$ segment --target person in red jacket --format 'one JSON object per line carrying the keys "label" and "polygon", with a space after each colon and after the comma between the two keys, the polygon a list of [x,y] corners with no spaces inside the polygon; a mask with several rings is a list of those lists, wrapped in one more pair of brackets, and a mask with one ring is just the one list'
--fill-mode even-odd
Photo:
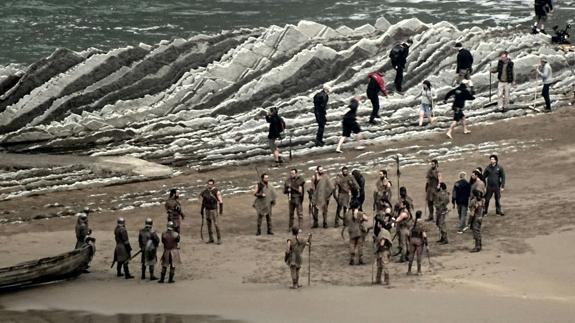
{"label": "person in red jacket", "polygon": [[384,79],[382,73],[375,71],[377,72],[372,72],[368,74],[369,81],[366,93],[367,97],[371,101],[372,105],[372,111],[369,122],[371,124],[378,124],[375,120],[376,118],[380,118],[379,113],[379,98],[378,96],[379,92],[382,92],[386,98],[388,94],[385,88]]}

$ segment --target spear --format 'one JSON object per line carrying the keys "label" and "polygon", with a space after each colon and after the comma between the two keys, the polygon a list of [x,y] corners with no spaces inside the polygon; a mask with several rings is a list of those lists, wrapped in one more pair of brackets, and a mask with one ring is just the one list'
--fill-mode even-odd
{"label": "spear", "polygon": [[395,159],[397,170],[397,182],[398,196],[398,200],[400,196],[400,175],[401,177],[400,164],[399,155],[397,155],[396,154]]}

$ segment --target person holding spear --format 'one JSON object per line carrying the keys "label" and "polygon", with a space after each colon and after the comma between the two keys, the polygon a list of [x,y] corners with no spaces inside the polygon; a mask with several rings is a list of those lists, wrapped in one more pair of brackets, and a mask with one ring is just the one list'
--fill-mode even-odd
{"label": "person holding spear", "polygon": [[[302,287],[299,283],[299,274],[302,263],[303,263],[302,254],[306,246],[311,246],[311,239],[312,235],[310,232],[306,241],[300,237],[302,230],[294,226],[292,229],[292,238],[287,240],[287,248],[285,253],[284,260],[290,268],[292,283],[291,289],[296,289]],[[310,263],[308,263],[308,286],[311,280],[310,267]],[[308,257],[312,254],[310,249]],[[309,262],[311,261],[309,258]]]}

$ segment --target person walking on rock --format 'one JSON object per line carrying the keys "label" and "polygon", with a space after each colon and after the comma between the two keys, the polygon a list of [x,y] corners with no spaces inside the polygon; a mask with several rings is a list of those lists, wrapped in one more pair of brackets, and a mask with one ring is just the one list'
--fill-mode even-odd
{"label": "person walking on rock", "polygon": [[298,170],[294,168],[295,169],[291,169],[289,175],[284,184],[284,192],[288,197],[289,223],[289,231],[294,225],[294,213],[298,212],[297,213],[298,221],[298,227],[302,227],[303,223],[303,203],[305,188],[305,180],[298,174]]}
{"label": "person walking on rock", "polygon": [[[209,239],[207,243],[214,243],[213,233],[212,228],[212,223],[215,228],[217,239],[217,244],[221,244],[221,236],[218,221],[219,216],[223,215],[223,201],[221,192],[215,187],[215,182],[213,179],[209,179],[207,183],[207,187],[200,195],[201,207],[204,211],[204,215],[207,221],[207,225],[208,229]],[[218,205],[219,207],[219,213],[218,210]]]}
{"label": "person walking on rock", "polygon": [[167,226],[167,230],[163,233],[161,238],[164,249],[161,260],[162,269],[160,279],[157,283],[164,283],[168,266],[169,268],[169,278],[168,283],[174,283],[175,269],[181,262],[179,250],[180,235],[174,229],[174,225],[172,222],[168,222]]}
{"label": "person walking on rock", "polygon": [[454,49],[458,52],[457,57],[456,74],[456,78],[455,85],[460,84],[464,79],[469,81],[473,70],[472,67],[474,61],[473,56],[470,51],[464,48],[463,47],[462,43],[458,42],[454,45]]}
{"label": "person walking on rock", "polygon": [[256,235],[261,235],[261,225],[264,217],[266,218],[267,226],[267,234],[273,236],[271,214],[272,216],[272,209],[276,202],[276,196],[275,191],[272,185],[269,185],[269,175],[265,173],[262,173],[260,182],[256,186],[254,195],[256,198],[253,205],[257,212],[257,230]]}
{"label": "person walking on rock", "polygon": [[419,209],[415,214],[415,221],[410,231],[410,235],[409,246],[410,244],[409,261],[407,275],[410,275],[414,258],[417,257],[417,275],[422,275],[421,269],[422,259],[423,247],[428,245],[426,229],[425,223],[421,220],[422,213]]}
{"label": "person walking on rock", "polygon": [[552,82],[552,68],[548,62],[546,57],[541,57],[540,61],[540,65],[537,69],[537,73],[541,79],[543,83],[543,87],[541,93],[545,101],[545,107],[544,112],[551,112],[551,102],[549,90],[550,90],[550,86]]}
{"label": "person walking on rock", "polygon": [[[334,192],[337,203],[336,213],[334,225],[335,228],[339,227],[339,219],[343,219],[347,212],[350,206],[352,191],[358,191],[359,187],[353,176],[349,174],[348,168],[344,166],[341,170],[341,174],[338,174],[335,181],[335,188]],[[341,213],[343,210],[343,216]]]}
{"label": "person walking on rock", "polygon": [[347,221],[348,226],[347,226],[349,237],[349,248],[350,256],[349,265],[355,265],[355,257],[357,254],[357,265],[364,265],[363,256],[363,247],[366,235],[368,231],[365,224],[368,220],[368,219],[364,212],[359,211],[357,202],[355,200],[352,205],[352,208]]}
{"label": "person walking on rock", "polygon": [[314,108],[314,113],[318,127],[315,143],[316,146],[320,147],[325,145],[323,138],[325,126],[327,122],[326,115],[327,105],[329,100],[329,96],[331,89],[328,85],[324,84],[322,90],[315,94],[313,98]]}
{"label": "person walking on rock", "polygon": [[452,105],[453,115],[453,121],[446,135],[452,140],[452,132],[459,122],[461,122],[464,129],[464,133],[468,134],[472,132],[468,130],[464,113],[465,101],[470,100],[474,100],[475,98],[471,93],[468,87],[471,81],[468,80],[463,80],[459,86],[453,89],[447,93],[444,99],[444,103],[446,104],[448,99],[452,96],[454,96],[453,107]]}
{"label": "person walking on rock", "polygon": [[431,162],[430,167],[427,172],[426,177],[426,186],[425,186],[427,206],[429,211],[429,215],[426,221],[434,221],[434,205],[435,197],[437,193],[438,187],[440,180],[440,176],[438,162],[435,158]]}
{"label": "person walking on rock", "polygon": [[77,222],[75,228],[75,233],[77,241],[74,249],[78,249],[83,247],[86,243],[86,239],[92,232],[92,231],[89,227],[87,214],[83,212],[76,215],[78,216]]}
{"label": "person walking on rock", "polygon": [[284,120],[280,117],[278,112],[278,108],[272,106],[269,110],[265,117],[268,124],[269,122],[268,140],[269,146],[272,153],[273,159],[275,163],[275,166],[279,166],[283,161],[280,156],[280,154],[278,146],[277,141],[281,139],[286,127]]}
{"label": "person walking on rock", "polygon": [[464,231],[466,225],[466,221],[469,201],[471,189],[471,185],[469,183],[466,179],[466,173],[462,171],[459,174],[459,179],[454,185],[452,192],[452,202],[453,208],[457,208],[459,220],[458,234],[462,234]]}
{"label": "person walking on rock", "polygon": [[536,21],[532,29],[533,34],[541,33],[546,34],[544,24],[547,19],[548,14],[553,11],[553,5],[552,0],[534,0],[534,8]]}
{"label": "person walking on rock", "polygon": [[337,153],[342,153],[341,149],[345,139],[350,137],[352,133],[356,134],[356,139],[357,143],[356,150],[363,150],[364,148],[362,145],[361,129],[357,121],[357,110],[359,106],[359,102],[356,98],[352,98],[349,105],[349,110],[344,116],[342,123],[342,135],[339,140],[336,150]]}
{"label": "person walking on rock", "polygon": [[485,169],[483,173],[483,177],[485,180],[486,187],[485,200],[485,208],[484,212],[487,214],[491,197],[495,196],[496,214],[502,216],[504,215],[502,210],[500,201],[501,197],[501,193],[504,191],[506,178],[504,168],[501,166],[499,164],[497,155],[490,155],[490,163]]}
{"label": "person walking on rock", "polygon": [[157,261],[157,250],[160,243],[160,239],[157,233],[152,229],[153,221],[150,217],[145,220],[145,225],[143,229],[140,230],[138,238],[139,245],[141,252],[141,279],[144,280],[146,279],[146,269],[149,269],[150,279],[152,281],[157,279],[154,275],[154,268]]}
{"label": "person walking on rock", "polygon": [[119,277],[123,276],[122,273],[122,268],[124,271],[124,275],[125,279],[132,279],[135,277],[130,274],[129,267],[129,261],[131,257],[131,253],[132,249],[129,240],[128,234],[126,229],[125,222],[124,218],[121,217],[117,219],[117,225],[114,232],[115,239],[116,245],[114,252],[114,260],[117,264],[117,276]]}
{"label": "person walking on rock", "polygon": [[436,224],[439,230],[440,234],[440,238],[437,242],[440,244],[448,244],[447,232],[446,223],[445,223],[447,215],[449,212],[448,206],[450,201],[449,194],[447,191],[447,185],[444,183],[440,183],[438,192],[434,204],[436,208]]}
{"label": "person walking on rock", "polygon": [[409,48],[414,42],[410,39],[405,42],[395,45],[390,52],[389,56],[391,63],[394,68],[396,72],[396,76],[394,82],[395,88],[398,93],[404,92],[402,90],[403,75],[405,67],[409,53]]}
{"label": "person walking on rock", "polygon": [[512,84],[515,84],[514,63],[508,56],[509,55],[507,51],[503,51],[500,55],[500,58],[497,65],[495,69],[491,70],[491,73],[497,73],[498,83],[498,104],[499,108],[503,113],[509,109],[510,93],[511,88]]}
{"label": "person walking on rock", "polygon": [[168,200],[165,203],[165,207],[167,214],[167,221],[170,222],[170,221],[174,223],[174,230],[180,234],[180,230],[181,222],[185,217],[184,213],[183,213],[179,199],[179,195],[177,189],[171,189],[170,191]]}
{"label": "person walking on rock", "polygon": [[284,258],[286,263],[290,268],[291,277],[292,281],[291,289],[296,289],[302,287],[299,283],[299,274],[303,261],[302,255],[305,247],[309,245],[311,240],[311,232],[308,236],[307,240],[302,239],[300,236],[302,230],[296,227],[292,227],[292,238],[287,240],[287,247]]}
{"label": "person walking on rock", "polygon": [[481,232],[481,226],[484,213],[483,209],[485,201],[483,197],[483,193],[479,190],[473,190],[473,197],[470,202],[471,225],[475,246],[470,252],[477,252],[481,251],[482,247]]}
{"label": "person walking on rock", "polygon": [[375,284],[381,285],[382,281],[382,272],[384,275],[384,285],[390,286],[389,270],[388,270],[391,258],[392,239],[390,234],[388,230],[380,230],[378,236],[374,240],[374,249],[376,250],[377,272],[375,280]]}
{"label": "person walking on rock", "polygon": [[431,88],[431,84],[428,80],[424,80],[422,84],[422,91],[420,97],[421,103],[419,113],[419,127],[423,126],[423,122],[424,118],[428,118],[430,124],[434,122],[435,118],[432,111],[435,94]]}
{"label": "person walking on rock", "polygon": [[380,107],[378,95],[381,91],[386,98],[388,95],[386,88],[385,90],[385,85],[383,75],[377,71],[368,73],[369,82],[366,93],[367,97],[371,102],[372,106],[372,112],[369,121],[370,124],[377,124],[376,119],[380,119],[379,111]]}
{"label": "person walking on rock", "polygon": [[323,222],[323,228],[327,228],[327,214],[329,206],[329,201],[335,189],[329,177],[322,166],[318,166],[316,170],[315,188],[314,193],[314,198],[318,212],[315,214],[314,223],[314,227],[317,227],[319,212],[320,210],[322,212]]}

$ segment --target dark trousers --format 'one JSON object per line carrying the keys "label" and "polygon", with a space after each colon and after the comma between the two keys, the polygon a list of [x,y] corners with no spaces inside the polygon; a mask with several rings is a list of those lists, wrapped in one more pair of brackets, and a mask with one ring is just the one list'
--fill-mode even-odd
{"label": "dark trousers", "polygon": [[370,120],[374,120],[375,118],[379,117],[379,111],[380,107],[379,102],[379,98],[377,94],[378,93],[373,94],[371,93],[367,93],[367,95],[372,105],[372,112],[370,118]]}
{"label": "dark trousers", "polygon": [[402,85],[403,79],[404,67],[397,67],[396,70],[396,74],[394,82],[396,90],[396,91],[401,92],[402,92]]}
{"label": "dark trousers", "polygon": [[542,89],[542,93],[541,93],[545,101],[545,109],[547,110],[551,110],[551,103],[550,96],[549,92],[550,84],[544,84]]}
{"label": "dark trousers", "polygon": [[487,187],[486,191],[485,200],[485,205],[484,214],[487,214],[491,197],[494,195],[495,197],[496,213],[499,214],[501,213],[501,203],[500,205],[501,192],[499,188],[493,187]]}
{"label": "dark trousers", "polygon": [[323,143],[323,139],[325,126],[327,122],[326,117],[326,115],[318,114],[320,113],[315,113],[316,123],[317,121],[318,127],[318,128],[316,136],[316,143]]}

